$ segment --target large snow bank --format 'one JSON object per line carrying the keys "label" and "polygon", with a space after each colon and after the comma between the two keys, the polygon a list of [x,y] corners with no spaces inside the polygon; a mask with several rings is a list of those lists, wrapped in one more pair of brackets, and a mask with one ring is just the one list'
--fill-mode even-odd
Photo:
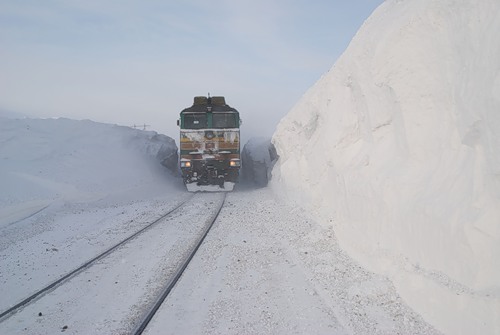
{"label": "large snow bank", "polygon": [[273,140],[280,158],[273,172],[273,186],[314,211],[326,224],[332,221],[342,246],[366,266],[391,278],[407,302],[433,324],[448,334],[488,334],[500,332],[500,48],[498,36],[500,29],[500,3],[496,0],[405,0],[390,0],[382,4],[365,23],[337,63],[302,98],[279,125]]}
{"label": "large snow bank", "polygon": [[177,170],[177,148],[174,140],[164,135],[123,127],[87,121],[78,121],[67,119],[12,119],[0,117],[0,224],[8,224],[24,218],[37,212],[57,201],[88,201],[100,199],[118,194],[122,197],[128,193],[132,196],[140,196],[141,192],[150,192],[154,185],[158,190],[172,188],[172,172],[164,167]]}

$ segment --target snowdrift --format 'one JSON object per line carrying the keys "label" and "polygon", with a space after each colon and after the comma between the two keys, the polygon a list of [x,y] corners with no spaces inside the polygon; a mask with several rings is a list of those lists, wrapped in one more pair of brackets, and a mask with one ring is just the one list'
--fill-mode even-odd
{"label": "snowdrift", "polygon": [[242,160],[242,169],[240,179],[240,183],[245,186],[256,188],[261,188],[267,186],[269,181],[271,178],[271,172],[274,165],[277,160],[276,150],[271,142],[271,138],[259,137],[254,137],[247,141],[242,150],[241,156]]}
{"label": "snowdrift", "polygon": [[55,202],[79,202],[92,201],[116,195],[132,197],[139,197],[154,190],[161,192],[173,187],[175,181],[172,170],[177,172],[177,148],[173,139],[155,132],[136,130],[131,128],[86,121],[78,121],[67,119],[11,119],[0,116],[0,225],[12,223],[34,214]]}
{"label": "snowdrift", "polygon": [[314,212],[326,224],[333,224],[341,245],[364,265],[391,278],[406,301],[429,321],[448,334],[491,334],[500,332],[500,51],[497,34],[500,29],[500,2],[493,0],[476,1],[470,0],[389,0],[380,6],[364,24],[336,64],[302,98],[278,126],[273,141],[280,158],[273,171],[272,187]]}

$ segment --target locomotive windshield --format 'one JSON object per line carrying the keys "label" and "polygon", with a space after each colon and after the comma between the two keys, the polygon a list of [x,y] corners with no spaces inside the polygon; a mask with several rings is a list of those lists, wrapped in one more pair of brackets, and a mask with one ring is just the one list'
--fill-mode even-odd
{"label": "locomotive windshield", "polygon": [[184,128],[187,129],[200,129],[207,128],[208,124],[207,119],[207,114],[205,113],[191,113],[189,114],[185,114],[184,119]]}
{"label": "locomotive windshield", "polygon": [[213,113],[212,119],[213,127],[214,128],[236,128],[238,127],[236,113],[230,112],[226,112],[228,113]]}

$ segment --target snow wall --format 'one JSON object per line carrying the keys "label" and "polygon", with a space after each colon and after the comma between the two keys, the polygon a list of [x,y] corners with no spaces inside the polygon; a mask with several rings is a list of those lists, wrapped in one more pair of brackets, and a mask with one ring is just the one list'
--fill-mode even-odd
{"label": "snow wall", "polygon": [[280,157],[273,171],[272,187],[313,212],[322,223],[334,225],[341,245],[363,265],[392,279],[398,290],[408,303],[428,321],[447,334],[500,334],[500,38],[500,2],[496,0],[389,0],[382,4],[363,25],[339,60],[301,99],[278,126],[273,142]]}
{"label": "snow wall", "polygon": [[178,164],[177,147],[173,139],[152,131],[144,131],[121,126],[99,123],[87,120],[79,121],[61,118],[57,119],[11,119],[0,116],[0,223],[12,222],[23,217],[27,211],[43,208],[56,201],[87,201],[108,197],[113,194],[132,194],[131,197],[141,197],[142,192],[149,192],[152,184],[165,191],[172,188],[178,178]]}

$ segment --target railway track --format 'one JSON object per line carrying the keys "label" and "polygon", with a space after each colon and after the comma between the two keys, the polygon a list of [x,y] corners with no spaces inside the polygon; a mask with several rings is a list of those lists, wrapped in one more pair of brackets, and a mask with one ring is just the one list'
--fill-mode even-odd
{"label": "railway track", "polygon": [[209,219],[205,228],[202,234],[194,246],[181,263],[173,275],[166,283],[163,290],[156,300],[146,312],[133,332],[134,335],[139,335],[143,333],[151,320],[178,281],[185,270],[202,244],[208,233],[217,219],[223,207],[227,193],[224,192],[222,200]]}
{"label": "railway track", "polygon": [[[88,261],[62,276],[57,280],[42,288],[6,310],[0,313],[0,322],[2,322],[18,312],[41,298],[78,275],[118,249],[150,230],[161,222],[165,222],[167,219],[190,203],[192,199],[202,196],[195,194],[177,205],[160,217],[149,223],[147,225]],[[136,334],[141,334],[153,316],[156,311],[179,279],[190,260],[191,260],[211,228],[224,204],[225,194],[221,194],[220,204],[214,205],[214,211],[212,212],[202,233],[195,244],[194,248],[189,252],[187,257],[180,264],[172,277],[167,282],[159,297],[156,299],[155,303],[148,307],[148,311],[144,314],[134,332]]]}

